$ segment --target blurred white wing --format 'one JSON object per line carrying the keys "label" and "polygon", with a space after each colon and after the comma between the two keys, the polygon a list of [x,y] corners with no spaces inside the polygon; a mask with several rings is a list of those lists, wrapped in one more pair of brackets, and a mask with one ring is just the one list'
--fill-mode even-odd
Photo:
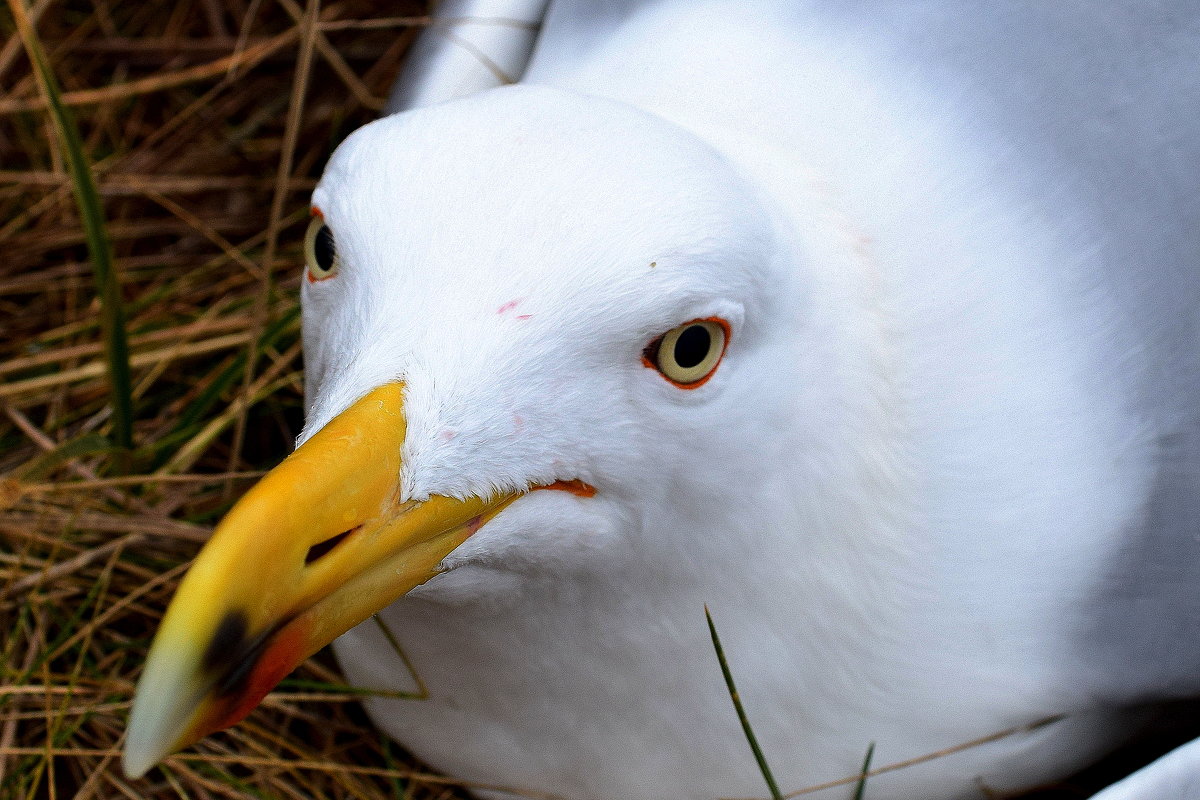
{"label": "blurred white wing", "polygon": [[437,7],[432,24],[420,36],[402,74],[393,87],[387,108],[388,113],[439,103],[517,81],[522,75],[531,55],[548,0],[446,0]]}
{"label": "blurred white wing", "polygon": [[1194,800],[1200,797],[1200,738],[1183,745],[1094,796],[1092,800]]}

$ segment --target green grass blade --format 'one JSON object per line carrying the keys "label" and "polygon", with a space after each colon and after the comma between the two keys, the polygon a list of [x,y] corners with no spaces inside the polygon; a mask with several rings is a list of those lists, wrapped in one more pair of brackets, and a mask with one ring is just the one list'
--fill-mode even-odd
{"label": "green grass blade", "polygon": [[873,757],[875,746],[875,742],[870,742],[860,771],[860,775],[852,800],[863,800],[867,778],[870,772],[870,768]]}
{"label": "green grass blade", "polygon": [[716,629],[707,605],[705,605],[705,614],[715,651],[732,701],[736,712],[761,773],[768,787],[772,800],[783,800],[783,796],[772,774],[754,733],[739,696]]}
{"label": "green grass blade", "polygon": [[62,101],[60,88],[24,6],[24,0],[8,0],[21,38],[47,101],[51,117],[66,157],[73,190],[85,232],[88,250],[93,265],[96,291],[101,303],[101,320],[112,404],[113,440],[117,446],[127,450],[132,449],[133,407],[131,378],[125,317],[111,243],[106,230],[103,208],[74,114]]}
{"label": "green grass blade", "polygon": [[429,690],[413,664],[390,629],[379,615],[375,614],[372,618],[387,640],[393,650],[401,660],[418,688],[418,692],[401,692],[395,693],[403,699],[422,700],[429,699]]}
{"label": "green grass blade", "polygon": [[31,460],[15,472],[21,481],[32,482],[41,480],[64,462],[85,456],[111,453],[114,449],[113,444],[106,438],[98,434],[85,434],[75,439],[70,440]]}

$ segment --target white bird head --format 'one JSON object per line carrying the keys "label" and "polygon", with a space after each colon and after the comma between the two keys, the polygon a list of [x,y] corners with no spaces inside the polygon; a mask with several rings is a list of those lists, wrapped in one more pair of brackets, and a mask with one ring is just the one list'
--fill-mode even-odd
{"label": "white bird head", "polygon": [[[794,253],[780,242],[774,211],[738,169],[695,137],[660,119],[619,104],[546,88],[515,87],[379,120],[354,133],[335,153],[315,193],[303,292],[308,418],[297,451],[250,492],[223,522],[177,594],[149,658],[132,716],[125,768],[138,775],[167,753],[240,719],[281,677],[307,655],[447,566],[470,563],[567,573],[669,550],[698,561],[719,520],[725,537],[754,531],[753,509],[773,484],[763,454],[796,446],[782,424],[795,410],[763,401],[765,393],[789,397],[800,373],[795,327],[764,324],[785,307],[796,314]],[[579,497],[532,489],[572,488]],[[729,486],[760,488],[730,497]]]}
{"label": "white bird head", "polygon": [[[387,117],[356,132],[335,154],[312,200],[336,244],[338,275],[304,283],[304,333],[310,408],[302,442],[357,399],[389,381],[405,383],[402,498],[487,496],[576,479],[622,497],[643,497],[649,484],[685,480],[691,459],[732,456],[720,451],[731,438],[713,427],[730,423],[749,382],[736,376],[761,342],[761,327],[747,331],[769,302],[773,237],[769,215],[729,163],[684,132],[628,107],[550,90],[516,87],[463,102]],[[647,347],[677,326],[704,320],[696,357],[711,355],[685,388],[646,364]]]}

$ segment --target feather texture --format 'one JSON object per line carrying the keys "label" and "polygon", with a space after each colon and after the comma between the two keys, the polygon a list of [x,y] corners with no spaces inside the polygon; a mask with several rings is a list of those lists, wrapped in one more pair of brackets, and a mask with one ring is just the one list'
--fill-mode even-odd
{"label": "feather texture", "polygon": [[[428,702],[371,701],[373,719],[431,763],[464,778],[552,791],[574,799],[742,796],[762,791],[709,646],[702,605],[711,606],[755,729],[785,790],[855,774],[870,741],[880,766],[1059,713],[1062,721],[869,782],[867,797],[954,798],[1037,783],[1082,764],[1119,740],[1140,704],[1196,694],[1200,672],[1194,580],[1200,488],[1200,200],[1193,166],[1200,162],[1200,11],[1187,2],[584,2],[552,2],[520,84],[386,117],[352,135],[335,155],[313,198],[338,239],[340,278],[304,286],[309,414],[305,437],[381,382],[406,381],[405,494],[465,496],[577,478],[598,488],[594,499],[540,491],[515,503],[447,558],[444,573],[384,612],[431,688]],[[712,382],[683,392],[640,363],[645,344],[677,324],[716,315],[731,323],[730,347]],[[342,638],[337,651],[352,681],[389,688],[406,672],[371,625]]]}

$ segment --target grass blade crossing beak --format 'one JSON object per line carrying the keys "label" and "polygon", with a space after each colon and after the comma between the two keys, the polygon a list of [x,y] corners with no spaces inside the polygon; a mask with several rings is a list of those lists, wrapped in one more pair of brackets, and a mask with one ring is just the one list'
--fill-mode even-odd
{"label": "grass blade crossing beak", "polygon": [[333,639],[433,576],[440,561],[518,495],[460,500],[435,496],[424,502],[399,503],[400,451],[405,435],[401,384],[387,384],[372,391],[329,423],[254,486],[230,512],[198,556],[169,607],[151,649],[133,703],[123,761],[126,774],[139,777],[165,756],[243,718],[288,672]]}

